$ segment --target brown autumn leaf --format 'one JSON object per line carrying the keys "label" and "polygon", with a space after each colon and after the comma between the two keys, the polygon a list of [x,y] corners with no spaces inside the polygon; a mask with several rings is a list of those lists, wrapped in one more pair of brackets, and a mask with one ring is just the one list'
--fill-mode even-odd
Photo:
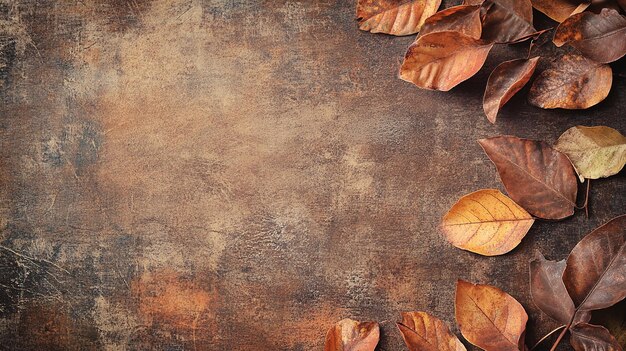
{"label": "brown autumn leaf", "polygon": [[626,17],[622,16],[618,11],[604,7],[599,14],[591,12],[584,12],[571,16],[557,27],[553,41],[558,46],[568,44],[574,47],[585,56],[599,63],[609,63],[617,60],[626,55]]}
{"label": "brown autumn leaf", "polygon": [[626,215],[622,215],[596,229],[582,239],[574,248],[568,257],[563,276],[564,283],[578,310],[595,310],[609,307],[626,297]]}
{"label": "brown autumn leaf", "polygon": [[528,317],[523,307],[511,296],[499,289],[488,285],[473,284],[462,280],[457,280],[455,309],[456,319],[462,334],[472,344],[485,350],[498,351],[516,351],[525,349],[524,337]]}
{"label": "brown autumn leaf", "polygon": [[480,5],[461,5],[459,6],[454,6],[438,12],[426,20],[421,28],[420,35],[424,35],[430,33],[446,31],[454,31],[462,33],[475,39],[480,39],[482,31],[482,24],[480,16]]}
{"label": "brown autumn leaf", "polygon": [[570,329],[571,335],[570,342],[575,351],[622,351],[621,347],[617,341],[605,327],[584,323],[580,323],[571,328]]}
{"label": "brown autumn leaf", "polygon": [[374,351],[379,340],[379,325],[375,322],[361,322],[350,319],[343,319],[334,326],[330,328],[326,336],[325,346],[324,351]]}
{"label": "brown autumn leaf", "polygon": [[594,311],[591,323],[605,326],[616,339],[619,344],[623,349],[626,348],[626,300],[622,300],[622,301],[606,309]]}
{"label": "brown autumn leaf", "polygon": [[486,11],[483,21],[482,39],[488,42],[505,43],[515,42],[536,32],[533,25],[532,3],[528,0],[467,0],[463,3],[470,5],[482,4]]}
{"label": "brown autumn leaf", "polygon": [[564,55],[549,68],[542,72],[534,81],[529,92],[528,99],[531,104],[546,109],[560,108],[567,109],[585,109],[595,105],[607,97],[612,83],[612,71],[610,66],[596,62],[579,55]]}
{"label": "brown autumn leaf", "polygon": [[402,314],[402,322],[397,323],[400,332],[406,344],[409,351],[466,351],[465,347],[453,333],[451,333],[447,325],[440,320],[424,312],[406,312]]}
{"label": "brown autumn leaf", "polygon": [[561,152],[568,156],[579,176],[581,183],[585,178],[590,179],[596,179],[611,176],[619,173],[626,163],[626,138],[618,130],[603,126],[588,127],[582,126],[576,126],[569,129],[562,134],[557,141],[554,147]]}
{"label": "brown autumn leaf", "polygon": [[446,31],[432,33],[421,36],[409,47],[399,72],[399,78],[412,83],[421,88],[435,90],[447,91],[469,78],[479,71],[483,65],[493,45],[470,37],[459,32]]}
{"label": "brown autumn leaf", "polygon": [[572,15],[583,11],[592,3],[584,0],[531,0],[534,8],[543,13],[552,19],[558,22],[562,22]]}
{"label": "brown autumn leaf", "polygon": [[531,78],[539,60],[539,56],[531,59],[518,59],[504,62],[497,66],[490,75],[488,80],[483,99],[483,108],[488,119],[491,123],[495,123],[499,109],[515,95]]}
{"label": "brown autumn leaf", "polygon": [[565,155],[552,148],[546,142],[518,138],[514,136],[500,136],[478,140],[487,155],[495,165],[502,181],[509,195],[514,201],[533,215],[545,219],[561,219],[573,215],[577,191],[577,180],[573,167]]}
{"label": "brown autumn leaf", "polygon": [[441,0],[357,0],[356,16],[359,21],[359,28],[365,31],[369,31],[373,33],[382,33],[400,36],[409,35],[417,33],[426,19],[435,13],[441,4]]}
{"label": "brown autumn leaf", "polygon": [[472,252],[487,256],[501,255],[510,251],[517,246],[533,224],[534,220],[525,210],[499,191],[495,189],[483,189],[464,196],[456,202],[444,217],[442,223],[442,230],[445,234],[448,241],[457,247]]}
{"label": "brown autumn leaf", "polygon": [[[540,252],[536,252],[535,257],[530,263],[530,282],[532,299],[539,309],[555,320],[565,325],[571,321],[577,311],[571,298],[568,293],[564,283],[562,277],[566,264],[566,260],[556,261],[548,261]],[[581,312],[577,314],[576,322],[588,322],[591,317],[589,313]]]}

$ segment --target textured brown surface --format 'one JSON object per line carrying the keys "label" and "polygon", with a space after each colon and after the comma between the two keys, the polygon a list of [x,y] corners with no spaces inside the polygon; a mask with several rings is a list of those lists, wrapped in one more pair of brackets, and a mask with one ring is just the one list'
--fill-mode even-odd
{"label": "textured brown surface", "polygon": [[403,310],[426,310],[454,327],[454,289],[457,278],[495,285],[519,300],[529,313],[529,344],[556,325],[532,304],[528,286],[528,262],[537,248],[549,259],[562,259],[589,230],[625,211],[626,178],[624,174],[592,182],[591,219],[580,212],[560,223],[537,221],[519,247],[503,257],[485,258],[451,247],[436,229],[442,217],[458,197],[481,188],[502,188],[494,168],[475,140],[503,133],[552,141],[572,125],[604,124],[626,132],[626,82],[616,75],[610,96],[588,111],[546,111],[527,105],[522,91],[501,110],[496,126],[484,119],[480,100],[487,77],[499,60],[526,56],[526,47],[496,47],[483,70],[448,93],[424,91],[396,78],[398,65],[413,37],[399,38],[362,32],[354,19],[354,3],[346,1],[221,1],[157,0],[5,1],[1,2],[0,112],[0,350],[322,350],[326,331],[342,318],[381,321],[380,350],[404,350],[403,342],[394,325]]}

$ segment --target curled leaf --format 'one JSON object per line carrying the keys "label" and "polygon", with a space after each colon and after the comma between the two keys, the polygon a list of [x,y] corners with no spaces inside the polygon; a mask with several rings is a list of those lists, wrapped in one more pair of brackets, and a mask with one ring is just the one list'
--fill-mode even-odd
{"label": "curled leaf", "polygon": [[451,333],[447,325],[440,320],[424,312],[406,312],[402,314],[402,322],[397,324],[400,331],[409,351],[466,351],[465,347],[453,333]]}
{"label": "curled leaf", "polygon": [[359,21],[360,29],[374,33],[382,33],[400,36],[408,35],[417,33],[426,19],[435,13],[441,4],[441,0],[358,0],[357,5],[357,18]]}
{"label": "curled leaf", "polygon": [[576,126],[569,129],[562,134],[555,145],[555,148],[567,155],[574,166],[582,182],[584,178],[595,179],[606,177],[619,173],[626,163],[626,138],[618,130],[603,126],[590,127],[580,126]]}
{"label": "curled leaf", "polygon": [[435,90],[447,91],[469,78],[479,71],[483,65],[493,45],[480,41],[458,32],[446,31],[427,34],[419,37],[409,48],[406,54],[399,73],[400,78],[412,83],[421,88]]}
{"label": "curled leaf", "polygon": [[584,323],[580,323],[570,329],[571,335],[570,342],[575,351],[621,351],[622,349],[617,341],[605,327]]}
{"label": "curled leaf", "polygon": [[486,256],[500,255],[508,252],[517,246],[533,224],[534,220],[526,211],[498,190],[494,189],[484,189],[464,196],[455,204],[443,218],[442,229],[448,240],[456,247]]}
{"label": "curled leaf", "polygon": [[583,11],[592,3],[582,0],[531,0],[534,8],[543,13],[557,22],[562,22],[572,15]]}
{"label": "curled leaf", "polygon": [[502,181],[509,195],[514,201],[533,215],[545,219],[560,219],[573,215],[577,191],[577,180],[573,169],[567,157],[544,142],[518,138],[513,136],[500,136],[491,138],[478,140],[487,155],[495,165]]}
{"label": "curled leaf", "polygon": [[350,319],[343,319],[334,326],[330,328],[326,336],[325,346],[324,351],[374,351],[379,340],[379,327],[377,322],[361,322]]}
{"label": "curled leaf", "polygon": [[531,59],[520,59],[508,61],[502,63],[496,67],[489,77],[483,99],[483,108],[487,117],[490,122],[495,123],[499,109],[515,95],[529,81],[533,74],[539,59],[539,56]]}
{"label": "curled leaf", "polygon": [[482,31],[482,25],[480,15],[480,5],[461,5],[459,6],[454,6],[438,12],[426,20],[421,28],[420,35],[424,35],[430,33],[446,31],[456,31],[476,39],[480,39]]}
{"label": "curled leaf", "polygon": [[618,11],[612,9],[604,8],[598,14],[591,12],[583,12],[572,16],[559,25],[555,33],[554,40],[555,45],[560,46],[566,43],[576,48],[585,56],[599,63],[607,63],[615,61],[626,55],[626,17],[622,16]]}
{"label": "curled leaf", "polygon": [[536,32],[533,26],[532,3],[528,0],[468,0],[464,3],[473,5],[482,3],[485,13],[483,21],[482,39],[488,42],[505,43],[515,42]]}
{"label": "curled leaf", "polygon": [[563,276],[563,280],[570,296],[579,310],[596,310],[612,306],[626,297],[626,215],[622,215],[601,226],[583,238],[574,248],[568,257]]}
{"label": "curled leaf", "polygon": [[514,351],[524,350],[524,337],[528,317],[524,309],[517,300],[501,290],[492,286],[475,284],[460,280],[457,282],[455,310],[456,319],[462,334],[472,344],[485,350]]}
{"label": "curled leaf", "polygon": [[529,92],[528,99],[531,104],[546,109],[558,108],[569,109],[585,109],[597,104],[607,97],[612,83],[612,71],[610,66],[587,59],[579,55],[564,55],[561,59],[554,63],[552,68],[547,69],[541,73],[533,83]]}

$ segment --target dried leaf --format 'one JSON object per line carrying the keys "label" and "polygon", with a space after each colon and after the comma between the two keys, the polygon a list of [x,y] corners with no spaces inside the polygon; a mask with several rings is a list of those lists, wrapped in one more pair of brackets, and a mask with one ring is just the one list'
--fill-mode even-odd
{"label": "dried leaf", "polygon": [[622,349],[618,342],[616,340],[605,327],[584,323],[576,325],[570,329],[571,335],[570,342],[575,351],[621,351]]}
{"label": "dried leaf", "polygon": [[626,138],[618,130],[603,126],[590,127],[580,126],[576,126],[569,129],[560,136],[554,147],[568,156],[580,177],[580,181],[583,182],[584,178],[595,179],[611,176],[620,172],[626,163]]}
{"label": "dried leaf", "polygon": [[539,59],[539,56],[531,59],[521,59],[506,61],[496,67],[489,77],[483,100],[483,108],[487,117],[490,122],[495,123],[499,109],[507,102],[529,81],[533,74]]}
{"label": "dried leaf", "polygon": [[533,224],[534,220],[526,211],[498,190],[494,189],[483,189],[464,196],[455,204],[443,218],[442,229],[448,240],[456,247],[486,256],[500,255],[508,252],[517,246]]}
{"label": "dried leaf", "polygon": [[426,19],[435,13],[441,4],[441,0],[358,0],[357,5],[357,18],[359,21],[360,29],[374,33],[382,33],[400,36],[413,34],[418,32]]}
{"label": "dried leaf", "polygon": [[605,326],[616,339],[618,343],[622,348],[626,348],[626,300],[622,300],[622,301],[606,309],[594,311],[592,321],[593,323]]}
{"label": "dried leaf", "polygon": [[584,11],[591,3],[583,0],[531,0],[534,8],[543,13],[557,22],[562,22],[572,15]]}
{"label": "dried leaf", "polygon": [[402,314],[402,323],[396,323],[409,350],[410,351],[466,351],[465,347],[453,333],[451,333],[447,325],[440,320],[424,312],[406,312]]}
{"label": "dried leaf", "polygon": [[564,55],[561,59],[554,63],[552,68],[543,71],[533,83],[530,90],[528,98],[530,103],[536,106],[547,109],[557,108],[570,109],[583,109],[593,106],[605,99],[610,90],[612,82],[612,71],[610,66],[590,60],[578,55]]}
{"label": "dried leaf", "polygon": [[[530,263],[530,278],[531,294],[534,302],[542,311],[555,320],[565,325],[569,323],[576,312],[574,304],[567,291],[562,279],[563,272],[566,265],[566,261],[552,261],[546,260],[540,252],[536,252],[535,257]],[[576,322],[588,322],[591,317],[589,313],[582,312],[577,315]]]}
{"label": "dried leaf", "polygon": [[500,136],[491,138],[478,140],[487,155],[495,165],[506,189],[512,199],[534,216],[547,219],[561,219],[573,215],[577,191],[577,182],[575,173],[567,157],[544,142],[518,138],[513,136]]}
{"label": "dried leaf", "polygon": [[399,73],[400,78],[412,83],[421,88],[435,90],[447,91],[469,78],[479,71],[483,65],[493,45],[477,40],[458,32],[445,31],[433,33],[418,37],[416,41],[410,46],[406,54]]}
{"label": "dried leaf", "polygon": [[482,25],[480,15],[480,5],[461,5],[448,8],[437,13],[425,20],[419,35],[424,35],[430,33],[446,31],[454,31],[462,33],[475,39],[480,39],[482,31]]}
{"label": "dried leaf", "polygon": [[574,47],[587,57],[599,63],[607,63],[615,61],[626,55],[626,17],[622,16],[618,11],[611,9],[605,8],[598,14],[591,12],[583,12],[570,17],[558,26],[553,40],[556,46],[561,46],[566,43]]}
{"label": "dried leaf", "polygon": [[330,329],[327,334],[324,351],[374,351],[379,340],[379,327],[377,322],[360,322],[349,319],[343,319]]}
{"label": "dried leaf", "polygon": [[491,286],[474,284],[460,280],[457,282],[455,311],[457,322],[464,337],[472,344],[485,350],[498,351],[513,351],[524,350],[524,342],[523,337],[528,317],[523,307],[512,297],[501,290]]}
{"label": "dried leaf", "polygon": [[626,297],[626,215],[622,215],[601,226],[586,236],[577,244],[569,255],[563,276],[563,280],[570,296],[579,310],[594,310],[608,307],[618,302]]}
{"label": "dried leaf", "polygon": [[533,26],[532,5],[530,0],[466,0],[464,4],[474,5],[481,4],[486,10],[483,21],[482,39],[489,42],[504,43],[508,43],[515,42],[536,32]]}

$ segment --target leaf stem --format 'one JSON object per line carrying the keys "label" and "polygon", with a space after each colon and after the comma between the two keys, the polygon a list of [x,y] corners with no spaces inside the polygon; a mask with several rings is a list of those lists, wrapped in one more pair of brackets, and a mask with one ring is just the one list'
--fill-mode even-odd
{"label": "leaf stem", "polygon": [[531,347],[529,351],[533,351],[534,350],[543,342],[555,333],[563,328],[567,327],[564,325],[562,325],[558,327],[551,331],[543,337],[538,341],[537,341],[533,347]]}
{"label": "leaf stem", "polygon": [[586,192],[586,196],[584,205],[586,217],[588,220],[589,216],[589,209],[588,211],[589,206],[588,205],[589,199],[590,183],[591,179],[587,179],[587,185]]}
{"label": "leaf stem", "polygon": [[555,351],[558,345],[570,327],[572,323],[571,321],[562,331],[559,335],[555,342],[551,348],[550,351]]}

